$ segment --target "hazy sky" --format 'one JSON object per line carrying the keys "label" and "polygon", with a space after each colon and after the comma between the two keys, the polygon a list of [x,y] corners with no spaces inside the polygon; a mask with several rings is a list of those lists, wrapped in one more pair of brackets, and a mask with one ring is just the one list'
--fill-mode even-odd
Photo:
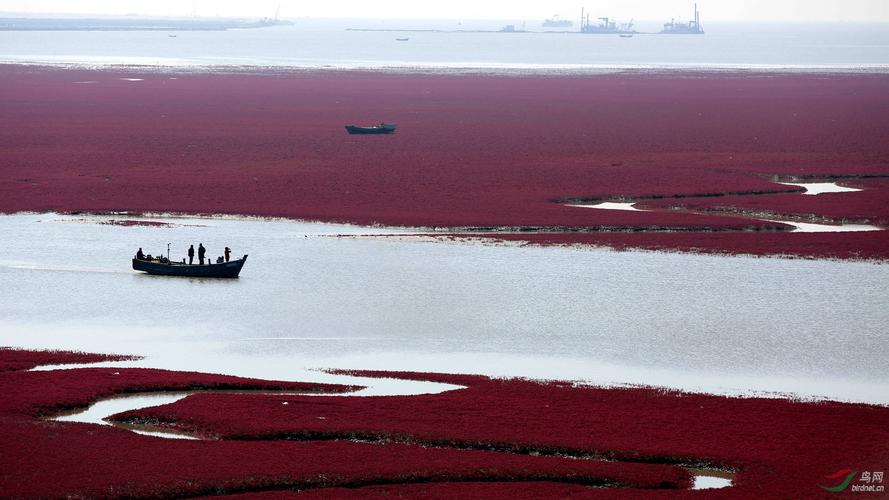
{"label": "hazy sky", "polygon": [[[380,2],[361,0],[296,1],[277,0],[79,0],[2,0],[0,10],[10,12],[109,14],[135,14],[174,16],[233,16],[272,17],[280,4],[280,17],[444,18],[451,19],[517,19],[538,20],[557,14],[564,18],[574,19],[579,16],[581,7],[585,7],[595,16],[609,16],[622,19],[657,20],[692,17],[694,0],[590,0],[586,2],[574,0],[530,1],[519,2],[507,0],[452,0],[437,2],[410,0],[387,0]],[[698,2],[703,21],[738,21],[761,20],[790,21],[872,21],[889,22],[889,0],[703,0]]]}

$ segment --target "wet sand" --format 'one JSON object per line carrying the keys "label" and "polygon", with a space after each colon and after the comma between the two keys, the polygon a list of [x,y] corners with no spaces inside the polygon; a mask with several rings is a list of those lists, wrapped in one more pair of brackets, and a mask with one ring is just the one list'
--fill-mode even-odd
{"label": "wet sand", "polygon": [[[180,73],[46,68],[0,65],[3,113],[0,119],[0,211],[150,211],[268,215],[314,220],[429,227],[540,227],[556,229],[676,230],[647,235],[611,234],[600,237],[564,233],[552,240],[584,243],[592,240],[617,247],[706,248],[715,252],[887,258],[886,231],[843,239],[829,233],[805,239],[761,234],[760,229],[781,230],[780,225],[751,219],[680,212],[629,212],[574,209],[557,201],[664,197],[660,203],[754,208],[780,216],[819,216],[880,225],[887,224],[889,133],[889,74],[636,73],[583,76],[499,76],[350,72]],[[802,188],[780,184],[772,180],[838,178],[865,191],[802,197]],[[350,136],[342,129],[346,123],[370,124],[384,120],[399,123],[393,136]],[[719,237],[686,233],[690,231],[732,231]]]}

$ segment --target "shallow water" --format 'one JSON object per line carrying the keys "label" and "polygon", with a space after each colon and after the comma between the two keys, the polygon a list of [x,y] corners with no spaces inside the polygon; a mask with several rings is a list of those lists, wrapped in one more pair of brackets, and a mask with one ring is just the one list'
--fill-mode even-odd
{"label": "shallow water", "polygon": [[700,474],[693,477],[693,484],[692,489],[714,489],[723,488],[731,486],[732,482],[730,478]]}
{"label": "shallow water", "polygon": [[[27,214],[0,217],[0,234],[8,235],[0,259],[0,345],[140,354],[147,357],[136,365],[282,379],[369,383],[382,394],[393,381],[357,381],[316,371],[326,367],[450,372],[590,381],[599,384],[647,384],[731,394],[774,391],[844,400],[889,403],[889,341],[884,330],[889,321],[889,266],[871,263],[711,256],[590,249],[504,246],[417,241],[409,238],[334,236],[338,234],[398,233],[404,231],[251,219],[156,219],[176,223],[170,227],[100,225],[112,218]],[[203,242],[214,258],[225,245],[250,256],[239,280],[185,279],[147,276],[130,270],[130,258],[140,244],[147,253],[165,252],[169,241],[173,258],[182,258],[188,245]]]}
{"label": "shallow water", "polygon": [[[877,226],[862,224],[830,224],[804,223],[795,221],[772,219],[762,219],[770,222],[774,222],[793,226],[792,231],[804,233],[825,232],[847,232],[878,231],[884,229]],[[572,207],[610,210],[627,211],[647,211],[633,207],[636,202],[600,202],[593,204],[572,204],[566,205]],[[806,194],[819,194],[825,192],[833,192],[860,191],[860,190],[849,188],[843,188],[831,183],[834,187],[833,188],[819,184],[819,188],[812,188],[816,192]],[[793,184],[801,186],[812,186],[809,184]]]}
{"label": "shallow water", "polygon": [[883,230],[883,228],[876,226],[864,224],[829,224],[805,223],[796,221],[769,219],[762,219],[772,222],[776,222],[793,226],[793,232],[810,233],[839,232],[849,232],[878,231]]}
{"label": "shallow water", "polygon": [[801,194],[808,195],[817,195],[825,193],[831,193],[854,192],[863,191],[860,189],[841,186],[834,182],[804,183],[793,183],[783,182],[778,184],[797,186],[803,187],[807,190]]}
{"label": "shallow water", "polygon": [[593,204],[570,204],[567,206],[583,208],[629,211],[645,211],[634,207],[635,202],[601,202]]}
{"label": "shallow water", "polygon": [[[101,400],[84,410],[54,417],[53,420],[65,422],[73,422],[88,423],[100,425],[112,425],[104,419],[115,414],[137,409],[172,404],[186,397],[191,393],[183,392],[164,393],[129,395]],[[180,439],[195,440],[199,438],[180,433],[131,429],[132,431],[140,434],[171,439]]]}

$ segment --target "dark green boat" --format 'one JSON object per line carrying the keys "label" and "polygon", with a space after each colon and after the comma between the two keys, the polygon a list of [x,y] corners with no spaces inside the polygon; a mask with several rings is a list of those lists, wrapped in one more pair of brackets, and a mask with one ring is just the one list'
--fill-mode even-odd
{"label": "dark green boat", "polygon": [[396,128],[395,124],[380,123],[379,125],[373,126],[364,126],[346,125],[345,128],[349,134],[390,134],[395,132]]}

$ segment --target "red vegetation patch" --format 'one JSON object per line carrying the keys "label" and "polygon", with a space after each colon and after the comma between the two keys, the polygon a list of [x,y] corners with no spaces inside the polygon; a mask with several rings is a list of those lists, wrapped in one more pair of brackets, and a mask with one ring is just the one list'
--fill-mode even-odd
{"label": "red vegetation patch", "polygon": [[[810,258],[826,258],[866,260],[871,259],[886,259],[889,254],[889,240],[883,231],[867,232],[823,233],[726,232],[694,233],[672,232],[648,233],[587,233],[501,234],[490,236],[491,239],[505,241],[519,241],[542,245],[563,245],[582,244],[611,247],[618,250],[639,249],[662,251],[683,251],[700,253],[723,254],[727,253],[762,256],[794,256]],[[473,234],[464,234],[463,237],[480,237]]]}
{"label": "red vegetation patch", "polygon": [[889,178],[863,178],[861,179],[850,179],[837,181],[839,185],[844,186],[868,190],[884,190],[889,189]]}
{"label": "red vegetation patch", "polygon": [[740,496],[808,497],[819,494],[818,481],[847,463],[866,468],[881,467],[889,456],[889,449],[879,441],[888,437],[889,408],[829,402],[805,403],[776,399],[751,398],[741,399],[649,389],[610,389],[579,387],[569,384],[416,373],[355,372],[363,376],[385,376],[464,384],[469,388],[432,395],[373,398],[233,396],[221,394],[199,394],[173,404],[117,415],[121,420],[167,422],[182,430],[217,434],[228,439],[287,439],[312,440],[348,437],[378,441],[417,442],[428,445],[473,449],[494,449],[506,452],[606,457],[624,463],[704,463],[738,470],[731,493]]}
{"label": "red vegetation patch", "polygon": [[755,196],[729,196],[717,198],[696,198],[648,200],[639,203],[639,207],[654,209],[677,208],[704,212],[709,211],[719,211],[731,214],[741,212],[767,214],[776,214],[779,219],[781,215],[811,219],[816,222],[825,219],[831,221],[853,223],[858,222],[881,226],[889,228],[889,188],[879,187],[882,183],[867,183],[873,187],[860,192],[826,193],[816,195],[782,194]]}
{"label": "red vegetation patch", "polygon": [[[36,210],[153,211],[250,214],[389,225],[586,228],[655,228],[735,230],[764,227],[759,221],[682,213],[617,212],[563,207],[553,201],[567,199],[785,192],[796,188],[771,183],[763,176],[852,176],[889,174],[889,100],[887,75],[750,75],[628,74],[556,77],[410,75],[361,73],[219,74],[144,74],[139,86],[118,79],[133,73],[0,66],[0,99],[6,112],[0,115],[0,211]],[[825,204],[826,214],[885,221],[888,208],[878,206],[879,193],[871,201]],[[372,123],[383,119],[398,122],[398,132],[391,136],[350,136],[342,129],[345,123]],[[785,200],[771,209],[807,212],[808,206],[783,206]],[[84,79],[98,82],[89,86],[72,83]],[[783,242],[793,253],[808,251]],[[834,235],[814,236],[829,244]],[[736,251],[729,239],[721,250]]]}
{"label": "red vegetation patch", "polygon": [[39,366],[61,364],[76,364],[139,359],[131,356],[108,355],[62,351],[31,351],[0,348],[0,366],[4,367],[4,383],[17,390],[4,391],[4,397],[0,404],[0,412],[9,410],[39,417],[44,417],[62,411],[85,407],[92,401],[119,394],[149,391],[174,391],[204,389],[228,390],[232,389],[313,392],[348,392],[358,388],[351,386],[297,382],[265,382],[229,376],[135,368],[80,368],[75,371],[67,370],[39,371],[27,372],[21,371]]}
{"label": "red vegetation patch", "polygon": [[378,485],[350,488],[335,487],[303,491],[293,491],[281,490],[258,493],[238,494],[225,496],[225,500],[258,500],[288,498],[301,500],[312,499],[385,499],[400,498],[423,499],[493,499],[506,497],[519,499],[574,498],[654,498],[671,496],[678,498],[682,496],[678,491],[671,495],[664,492],[655,493],[650,490],[622,490],[618,493],[610,489],[593,490],[582,485],[566,483],[525,481],[520,484],[488,481],[482,482],[466,481],[388,485]]}
{"label": "red vegetation patch", "polygon": [[[198,393],[173,404],[118,414],[117,420],[168,427],[215,438],[208,441],[180,441],[140,436],[119,428],[37,420],[51,408],[80,406],[111,393],[193,387],[289,388],[294,384],[267,382],[212,375],[136,369],[58,371],[0,373],[0,391],[11,396],[0,401],[0,449],[12,451],[0,454],[0,490],[15,496],[172,496],[262,492],[258,498],[314,488],[312,495],[353,497],[402,495],[444,498],[493,495],[526,498],[566,495],[596,498],[615,492],[590,486],[622,486],[621,493],[629,497],[673,497],[690,484],[687,470],[672,464],[723,466],[737,471],[732,488],[698,492],[701,496],[812,497],[822,492],[817,484],[842,467],[880,469],[889,457],[889,408],[832,402],[808,403],[762,398],[741,399],[650,389],[608,389],[521,380],[494,380],[479,376],[354,371],[359,376],[385,376],[466,385],[464,389],[434,395],[370,397]],[[302,388],[344,390],[342,386],[303,384]],[[49,354],[35,353],[35,358],[55,363]],[[0,350],[0,359],[12,353]]]}
{"label": "red vegetation patch", "polygon": [[9,371],[20,371],[29,370],[38,366],[53,365],[95,363],[106,361],[121,361],[138,359],[138,357],[121,355],[111,355],[64,351],[32,351],[0,347],[0,372]]}
{"label": "red vegetation patch", "polygon": [[[429,448],[412,444],[376,444],[345,441],[230,440],[184,441],[141,436],[119,428],[41,420],[37,419],[62,409],[83,406],[96,399],[118,393],[196,388],[219,388],[341,391],[351,389],[345,386],[260,381],[224,376],[156,370],[92,369],[0,373],[0,391],[9,396],[0,400],[0,450],[0,491],[15,497],[172,497],[296,488],[351,487],[380,484],[502,480],[510,483],[552,481],[588,486],[623,486],[644,489],[689,487],[689,474],[684,469],[665,464],[621,463],[442,448]],[[42,362],[58,362],[51,354],[35,353],[33,358]],[[283,395],[268,396],[278,405]],[[0,359],[12,352],[0,350]],[[59,357],[71,362],[69,355]]]}

